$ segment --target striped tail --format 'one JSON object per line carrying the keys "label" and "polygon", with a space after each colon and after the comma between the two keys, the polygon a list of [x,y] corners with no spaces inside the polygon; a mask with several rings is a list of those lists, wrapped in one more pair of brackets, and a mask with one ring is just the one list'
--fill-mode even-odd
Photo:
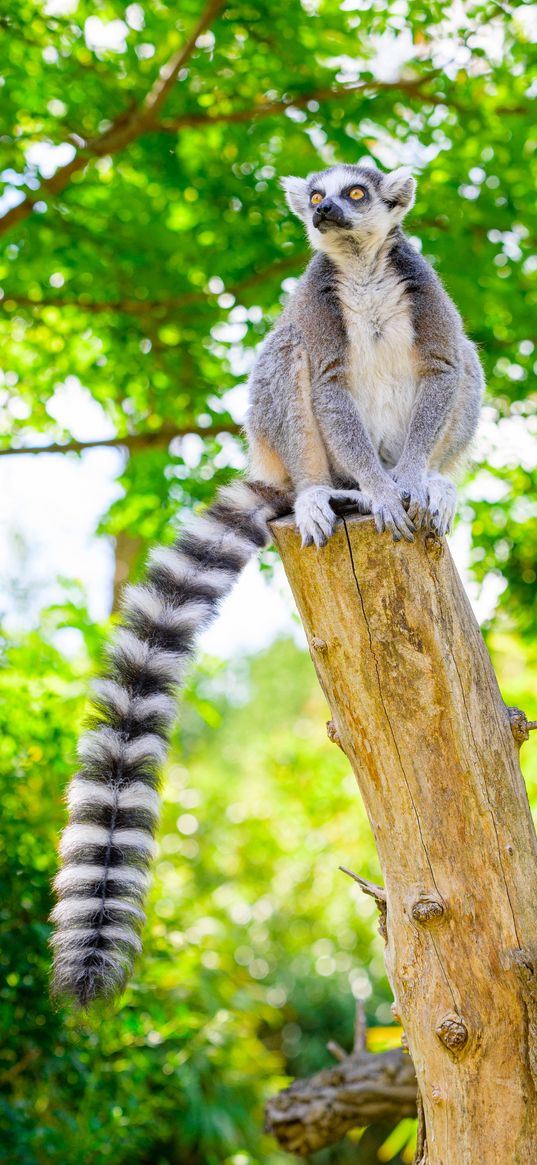
{"label": "striped tail", "polygon": [[55,881],[58,903],[53,911],[55,963],[53,990],[86,1005],[99,996],[109,997],[122,989],[141,946],[139,934],[145,919],[143,905],[150,881],[148,869],[156,847],[153,838],[159,814],[158,780],[176,710],[176,690],[181,684],[198,635],[212,619],[249,559],[271,541],[267,521],[289,510],[289,499],[281,492],[254,482],[238,483],[221,491],[215,502],[172,547],[152,551],[144,583],[127,588],[123,609],[123,623],[112,644],[107,676],[95,685],[96,726],[84,734],[79,747],[81,769],[72,780],[68,794],[69,820],[60,844],[62,866]]}

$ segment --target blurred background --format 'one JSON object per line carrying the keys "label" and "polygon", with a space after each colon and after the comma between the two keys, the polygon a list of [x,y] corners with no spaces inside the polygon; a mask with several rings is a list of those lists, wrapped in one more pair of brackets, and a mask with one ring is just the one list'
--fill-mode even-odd
{"label": "blurred background", "polygon": [[[294,1160],[263,1132],[263,1101],[293,1078],[330,1064],[327,1040],[351,1047],[356,1000],[364,1001],[372,1050],[398,1045],[373,904],[337,871],[340,862],[377,881],[380,875],[369,829],[347,761],[325,738],[326,712],[280,567],[271,551],[249,570],[203,643],[203,655],[188,688],[166,773],[164,813],[144,956],[119,1007],[77,1018],[51,1005],[48,997],[50,881],[89,678],[97,666],[122,583],[139,571],[149,544],[172,539],[175,526],[244,465],[245,382],[258,346],[308,259],[301,228],[285,207],[277,178],[367,156],[383,167],[410,164],[418,180],[418,198],[406,230],[441,275],[481,350],[489,387],[483,420],[451,545],[486,636],[505,699],[537,716],[537,492],[536,351],[537,247],[535,121],[537,9],[528,3],[319,0],[120,3],[77,0],[4,0],[0,17],[0,331],[1,698],[0,979],[0,1122],[4,1160],[22,1165],[59,1162],[170,1165],[289,1165]],[[375,1127],[311,1158],[315,1165],[412,1161],[414,1125],[409,1120],[392,1129]],[[530,796],[537,805],[537,754],[530,742],[523,760]]]}

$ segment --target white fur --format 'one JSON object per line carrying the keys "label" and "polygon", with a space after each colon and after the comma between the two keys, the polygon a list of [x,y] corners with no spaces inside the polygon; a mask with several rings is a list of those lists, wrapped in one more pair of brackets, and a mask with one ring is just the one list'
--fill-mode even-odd
{"label": "white fur", "polygon": [[154,622],[162,622],[166,612],[166,602],[151,589],[142,585],[130,585],[125,588],[122,603],[123,609],[127,612],[138,613]]}
{"label": "white fur", "polygon": [[251,487],[243,480],[222,488],[219,494],[220,499],[237,512],[243,512],[257,511],[261,505],[259,497]]}
{"label": "white fur", "polygon": [[244,562],[249,560],[256,548],[246,539],[224,525],[218,519],[207,516],[203,516],[194,520],[191,526],[192,531],[197,536],[206,540],[211,544],[221,547],[224,553],[227,549],[240,555]]}
{"label": "white fur", "polygon": [[[52,938],[53,944],[62,946],[62,952],[74,954],[75,950],[84,949],[88,944],[88,940],[99,935],[112,940],[118,940],[134,947],[137,952],[141,952],[141,942],[133,930],[127,926],[120,926],[102,926],[98,931],[92,927],[86,927],[63,929]],[[117,964],[117,956],[111,952],[110,962],[112,965]],[[105,953],[100,951],[99,956]]]}
{"label": "white fur", "polygon": [[203,584],[218,594],[223,594],[227,592],[236,580],[236,572],[227,571],[199,565],[184,552],[166,547],[153,550],[150,555],[150,564],[162,567],[179,585],[183,580],[199,577]]}
{"label": "white fur", "polygon": [[107,827],[91,824],[68,825],[64,831],[60,844],[60,852],[63,857],[69,856],[81,846],[88,845],[106,846],[110,840],[117,846],[135,847],[145,853],[152,855],[157,851],[154,841],[148,833],[141,830],[131,829],[115,829],[111,838]]}
{"label": "white fur", "polygon": [[88,865],[76,864],[63,867],[57,875],[54,882],[55,888],[60,892],[68,891],[88,882],[99,881],[106,875],[107,881],[114,881],[132,887],[133,891],[145,892],[150,884],[150,877],[148,873],[133,866],[127,866],[109,867],[107,871],[100,865]]}
{"label": "white fur", "polygon": [[147,696],[138,696],[133,698],[130,707],[134,718],[138,720],[142,720],[155,714],[170,721],[174,719],[177,711],[176,701],[172,698],[163,694],[157,693]]}
{"label": "white fur", "polygon": [[189,630],[195,627],[211,613],[210,605],[202,599],[195,600],[176,606],[160,597],[156,592],[145,586],[137,585],[127,587],[124,596],[124,608],[126,612],[139,613],[156,624],[173,631],[180,631],[184,628]]}
{"label": "white fur", "polygon": [[383,176],[383,189],[386,196],[398,202],[401,208],[401,218],[406,214],[413,205],[415,200],[416,182],[409,167],[403,166]]}
{"label": "white fur", "polygon": [[[106,705],[122,717],[126,718],[131,714],[135,719],[140,720],[155,714],[168,720],[174,720],[176,713],[176,702],[171,697],[158,693],[147,696],[132,696],[127,688],[111,680],[98,680],[93,685],[93,690],[98,698]],[[193,607],[199,608],[203,605],[193,601],[182,608],[189,619],[194,616]]]}
{"label": "white fur", "polygon": [[115,792],[111,787],[99,782],[86,781],[76,776],[71,782],[68,791],[67,800],[70,811],[77,808],[82,805],[87,804],[98,807],[105,806],[113,806],[115,798]]}
{"label": "white fur", "polygon": [[125,717],[129,714],[130,704],[130,696],[128,690],[114,681],[107,679],[94,680],[92,687],[96,697],[119,715]]}
{"label": "white fur", "polygon": [[[84,917],[99,910],[103,906],[102,898],[80,897],[66,899],[58,903],[52,912],[51,917],[54,922],[61,924],[65,924],[77,919],[83,922]],[[123,899],[110,898],[106,897],[105,907],[125,912],[127,922],[129,921],[129,917],[143,921],[145,916],[141,910],[132,903]]]}
{"label": "white fur", "polygon": [[163,739],[155,734],[148,733],[134,739],[134,740],[124,743],[123,748],[122,756],[127,765],[136,764],[141,762],[148,758],[155,760],[160,764],[164,762],[167,752],[167,747]]}
{"label": "white fur", "polygon": [[126,663],[131,666],[140,669],[146,665],[150,650],[149,646],[146,642],[142,642],[134,633],[123,627],[119,627],[116,633],[114,640],[108,648],[109,653],[112,658],[117,655],[122,656]]}
{"label": "white fur", "polygon": [[112,837],[112,843],[116,846],[124,846],[136,848],[151,856],[155,856],[156,852],[156,844],[148,833],[139,829],[114,829]]}
{"label": "white fur", "polygon": [[79,742],[77,750],[80,759],[85,762],[107,763],[119,760],[123,751],[123,741],[121,736],[114,728],[104,726],[99,728],[86,731]]}
{"label": "white fur", "polygon": [[67,857],[73,852],[83,845],[96,845],[101,846],[106,845],[109,836],[109,832],[107,828],[99,825],[85,824],[81,825],[68,825],[64,831],[61,840],[59,850],[62,857]]}
{"label": "white fur", "polygon": [[396,464],[401,454],[417,389],[417,372],[414,355],[414,333],[408,304],[396,275],[380,260],[365,256],[351,263],[347,260],[345,271],[341,270],[338,282],[339,294],[348,336],[348,386],[358,405],[361,415],[374,447],[386,465],[391,467]]}
{"label": "white fur", "polygon": [[156,791],[150,788],[143,782],[132,782],[118,793],[118,805],[120,809],[139,808],[145,810],[157,817],[160,810],[160,799]]}
{"label": "white fur", "polygon": [[144,668],[153,675],[159,676],[163,683],[178,683],[184,668],[184,657],[178,653],[154,650],[148,643],[141,640],[132,632],[124,628],[119,628],[110,649],[111,656],[123,657],[127,664],[140,670]]}
{"label": "white fur", "polygon": [[179,683],[184,672],[186,662],[183,656],[177,653],[161,651],[152,651],[148,656],[146,664],[147,671],[151,674],[157,677],[164,683],[170,683],[175,684]]}

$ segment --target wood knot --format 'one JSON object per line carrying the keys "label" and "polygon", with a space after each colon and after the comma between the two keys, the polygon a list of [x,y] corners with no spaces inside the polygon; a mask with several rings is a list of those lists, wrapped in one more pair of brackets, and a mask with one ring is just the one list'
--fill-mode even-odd
{"label": "wood knot", "polygon": [[314,650],[322,654],[326,653],[327,649],[327,643],[322,639],[316,636],[314,636],[311,641],[311,645]]}
{"label": "wood knot", "polygon": [[444,548],[442,540],[438,535],[431,531],[429,531],[425,536],[425,548],[430,557],[436,560],[440,559],[444,552]]}
{"label": "wood knot", "polygon": [[537,721],[528,721],[524,711],[514,706],[507,708],[511,730],[513,736],[518,745],[520,745],[529,739],[529,733],[537,728]]}
{"label": "wood knot", "polygon": [[469,1035],[467,1027],[461,1016],[456,1013],[452,1012],[446,1014],[437,1026],[435,1030],[437,1036],[447,1049],[455,1055],[460,1055],[468,1043]]}
{"label": "wood knot", "polygon": [[340,737],[335,723],[331,718],[326,724],[326,728],[328,739],[333,743],[337,745],[342,749],[342,745]]}
{"label": "wood knot", "polygon": [[425,926],[430,925],[438,921],[444,916],[445,910],[443,903],[438,898],[426,897],[421,897],[413,905],[411,910],[412,918],[420,924]]}

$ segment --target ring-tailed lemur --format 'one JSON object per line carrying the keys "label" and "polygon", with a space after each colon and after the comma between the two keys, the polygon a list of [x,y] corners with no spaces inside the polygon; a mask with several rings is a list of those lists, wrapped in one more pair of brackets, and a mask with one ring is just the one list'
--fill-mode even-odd
{"label": "ring-tailed lemur", "polygon": [[333,531],[336,518],[331,503],[350,502],[373,515],[378,530],[411,540],[416,527],[427,524],[441,535],[448,529],[455,507],[455,487],[445,475],[456,468],[475,433],[482,390],[482,373],[475,349],[465,336],[460,317],[430,266],[406,239],[399,224],[413,203],[415,182],[406,169],[386,174],[368,166],[338,165],[304,179],[283,180],[289,205],[304,223],[316,254],[259,354],[251,379],[247,429],[251,465],[246,481],[221,490],[214,504],[169,548],[152,551],[144,583],[126,589],[123,624],[112,644],[108,674],[96,686],[97,723],[80,742],[81,767],[69,789],[70,818],[59,848],[64,864],[56,880],[55,987],[83,1004],[121,989],[138,950],[158,806],[157,783],[176,706],[175,697],[199,633],[214,615],[250,557],[270,542],[269,520],[293,507],[303,544],[321,546]]}

